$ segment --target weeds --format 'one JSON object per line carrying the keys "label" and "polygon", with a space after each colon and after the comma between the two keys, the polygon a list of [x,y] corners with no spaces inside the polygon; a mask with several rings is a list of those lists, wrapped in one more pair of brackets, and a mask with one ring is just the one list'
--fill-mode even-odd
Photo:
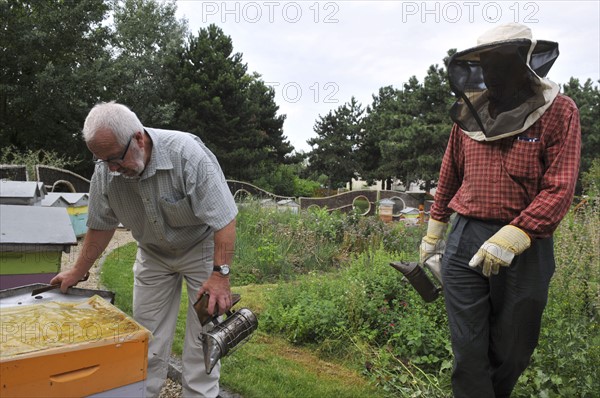
{"label": "weeds", "polygon": [[[360,371],[389,396],[442,398],[450,395],[450,376],[452,357],[443,298],[427,305],[400,274],[388,265],[390,261],[415,260],[418,256],[417,248],[424,231],[424,227],[409,227],[398,223],[384,224],[374,218],[328,212],[322,209],[296,214],[267,209],[251,203],[240,210],[233,282],[237,286],[255,283],[278,282],[264,289],[264,302],[259,315],[262,333],[280,336],[293,343],[313,348],[320,356],[342,362]],[[595,376],[600,359],[600,253],[600,209],[597,192],[577,212],[571,211],[555,233],[556,272],[550,287],[549,301],[544,316],[540,340],[529,367],[518,382],[512,397],[595,397],[600,389],[600,378]],[[252,367],[261,365],[255,359],[245,358]],[[240,385],[248,384],[248,380],[238,374]]]}
{"label": "weeds", "polygon": [[[576,212],[569,212],[555,233],[555,243],[556,271],[550,286],[549,301],[544,314],[539,346],[533,356],[531,365],[522,376],[515,390],[514,397],[529,397],[533,395],[549,397],[564,397],[568,396],[593,397],[600,391],[600,379],[592,375],[598,372],[594,369],[600,361],[600,204],[597,199],[591,199]],[[591,198],[599,198],[598,191],[592,193]]]}
{"label": "weeds", "polygon": [[[336,273],[308,275],[292,285],[273,289],[262,318],[267,331],[285,336],[291,342],[318,347],[322,355],[353,361],[356,366],[367,363],[365,374],[386,391],[404,396],[449,397],[452,356],[442,299],[426,305],[395,271],[389,271],[388,261],[416,259],[416,248],[423,232],[422,228],[383,224],[372,218],[355,219],[351,214],[343,223],[345,230],[338,249],[349,254]],[[543,396],[548,397],[570,396],[591,397],[600,389],[600,378],[591,376],[600,360],[600,284],[600,209],[598,201],[588,200],[588,204],[568,214],[555,233],[556,272],[550,287],[549,301],[545,312],[540,340],[530,365],[517,384],[513,397]]]}
{"label": "weeds", "polygon": [[25,165],[30,180],[37,180],[35,166],[39,164],[61,168],[77,165],[81,162],[81,159],[75,159],[61,155],[51,151],[46,151],[42,149],[34,150],[36,151],[30,150],[19,151],[15,146],[10,145],[0,149],[0,164],[6,164]]}

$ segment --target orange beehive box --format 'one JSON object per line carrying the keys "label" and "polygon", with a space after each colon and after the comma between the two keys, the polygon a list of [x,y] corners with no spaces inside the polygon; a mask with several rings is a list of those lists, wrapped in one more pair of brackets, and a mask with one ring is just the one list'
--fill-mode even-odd
{"label": "orange beehive box", "polygon": [[145,380],[147,367],[147,352],[150,333],[131,318],[97,295],[83,301],[75,302],[47,302],[39,304],[15,307],[3,307],[0,311],[0,397],[83,397]]}

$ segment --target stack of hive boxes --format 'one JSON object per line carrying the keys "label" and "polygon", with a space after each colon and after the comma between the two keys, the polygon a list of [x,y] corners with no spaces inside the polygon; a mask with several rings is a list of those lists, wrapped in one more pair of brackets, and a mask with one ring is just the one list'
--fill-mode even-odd
{"label": "stack of hive boxes", "polygon": [[[69,216],[87,216],[87,194],[73,194],[47,195],[43,184],[35,182],[19,182],[0,180],[0,397],[77,397],[100,398],[145,397],[149,332],[124,313],[99,296],[80,296],[74,293],[63,294],[57,289],[32,296],[32,290],[48,282],[60,271],[62,254],[77,244],[76,234],[78,230],[75,222],[83,221]],[[69,289],[81,291],[86,289]]]}
{"label": "stack of hive boxes", "polygon": [[75,235],[79,238],[85,235],[87,231],[88,207],[89,195],[86,193],[58,193],[52,192],[45,195],[41,202],[41,206],[52,207],[63,207],[67,209]]}
{"label": "stack of hive boxes", "polygon": [[45,195],[45,189],[42,184],[35,182],[23,182],[0,180],[0,290],[35,283],[48,283],[60,270],[62,252],[70,252],[70,247],[78,243],[66,208],[41,207],[41,202]]}

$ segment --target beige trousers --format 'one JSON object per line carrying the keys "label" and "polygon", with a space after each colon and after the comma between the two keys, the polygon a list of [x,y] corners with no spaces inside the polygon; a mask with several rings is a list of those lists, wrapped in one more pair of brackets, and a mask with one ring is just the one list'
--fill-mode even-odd
{"label": "beige trousers", "polygon": [[172,342],[174,337],[182,290],[182,284],[185,279],[187,289],[188,303],[185,337],[182,358],[182,384],[184,397],[200,397],[215,398],[219,392],[220,363],[215,366],[210,375],[206,375],[202,346],[199,340],[201,326],[192,305],[195,301],[198,290],[211,274],[213,265],[213,237],[209,236],[204,243],[186,250],[166,251],[157,252],[147,248],[139,247],[133,269],[134,273],[133,306],[134,318],[153,333],[153,338],[149,343],[146,397],[158,397],[167,375]]}

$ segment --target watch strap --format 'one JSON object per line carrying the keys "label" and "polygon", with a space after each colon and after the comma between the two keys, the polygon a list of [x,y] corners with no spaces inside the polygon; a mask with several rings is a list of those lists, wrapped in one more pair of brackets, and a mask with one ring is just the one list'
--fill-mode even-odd
{"label": "watch strap", "polygon": [[225,264],[217,266],[213,266],[213,272],[218,272],[223,276],[228,276],[230,272],[230,268],[229,265]]}

